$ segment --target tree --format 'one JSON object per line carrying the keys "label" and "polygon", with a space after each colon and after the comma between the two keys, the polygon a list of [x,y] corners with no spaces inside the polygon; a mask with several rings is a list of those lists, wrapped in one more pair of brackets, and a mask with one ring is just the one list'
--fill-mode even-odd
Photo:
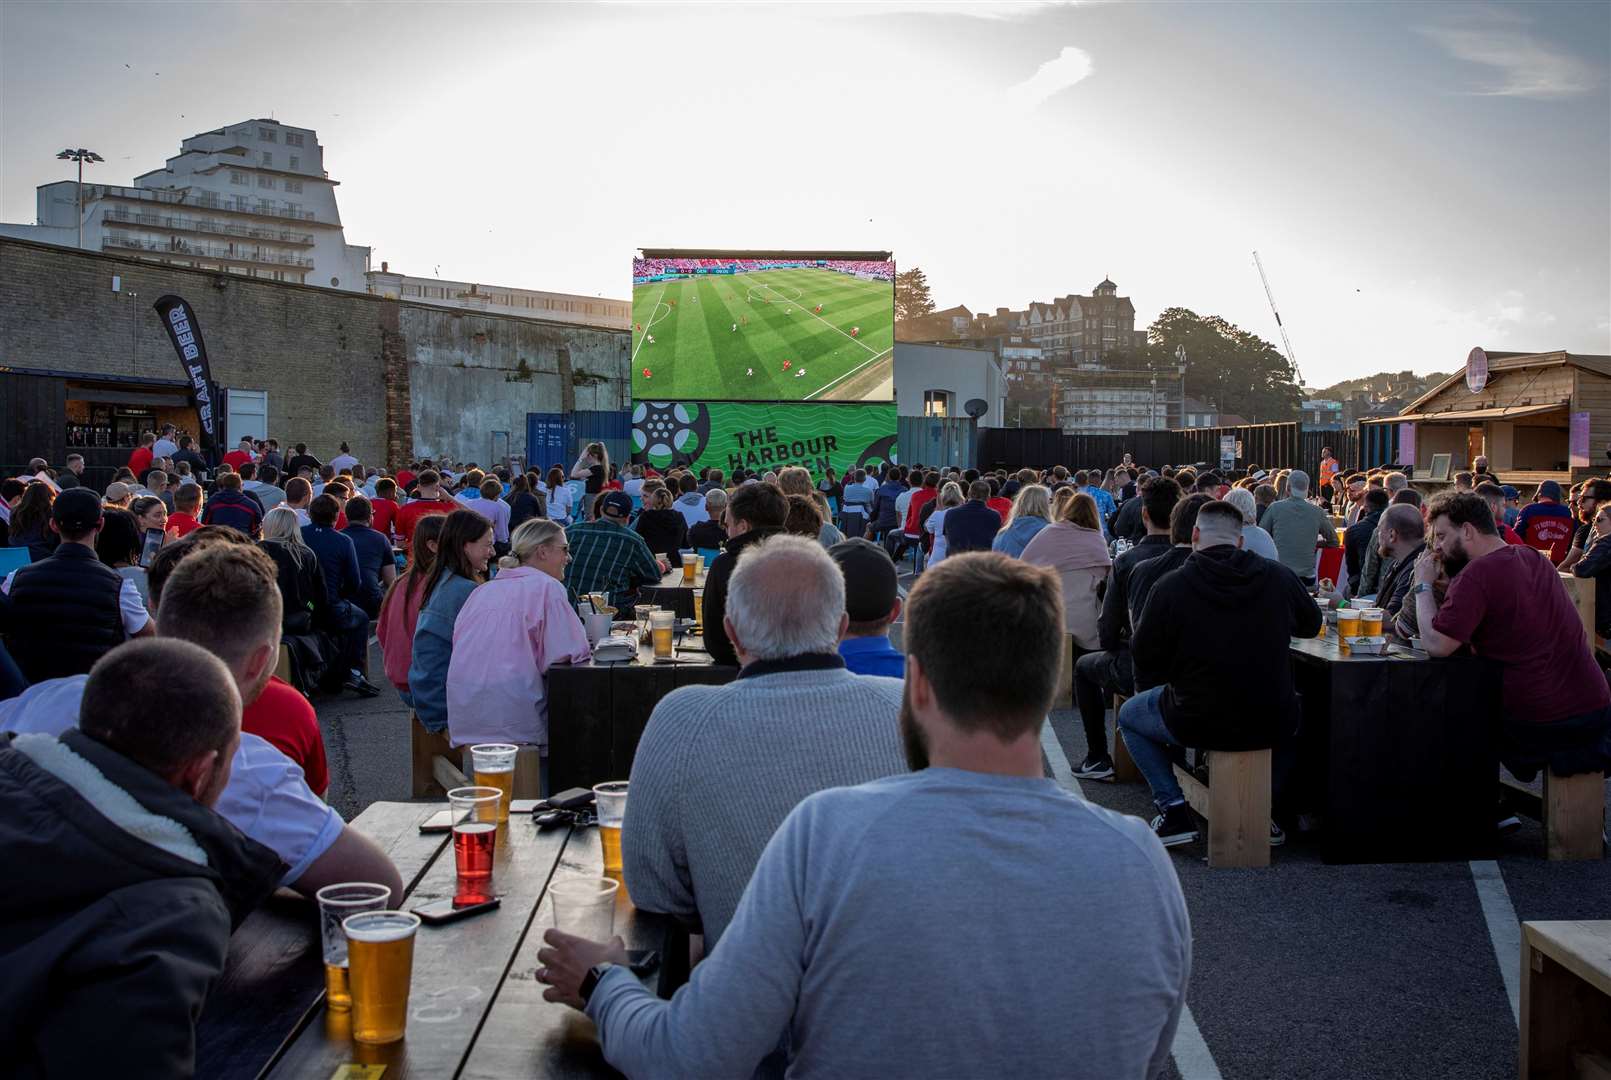
{"label": "tree", "polygon": [[1175,307],[1164,310],[1148,329],[1149,351],[1160,349],[1171,358],[1182,345],[1186,353],[1186,394],[1213,404],[1219,412],[1239,414],[1251,422],[1289,421],[1298,418],[1302,399],[1292,366],[1273,344],[1216,316],[1200,316],[1186,308]]}
{"label": "tree", "polygon": [[894,284],[895,296],[895,318],[897,322],[918,318],[932,313],[935,308],[926,276],[920,268],[915,267],[897,273]]}

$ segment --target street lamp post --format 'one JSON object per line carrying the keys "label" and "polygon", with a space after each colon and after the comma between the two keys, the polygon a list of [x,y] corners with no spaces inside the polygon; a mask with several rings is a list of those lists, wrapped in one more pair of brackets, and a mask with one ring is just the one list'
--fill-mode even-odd
{"label": "street lamp post", "polygon": [[83,216],[82,189],[83,167],[86,162],[99,163],[105,160],[98,154],[83,148],[64,149],[55,156],[60,160],[71,160],[77,162],[76,206],[78,223],[77,228],[77,247],[82,249],[82,232]]}

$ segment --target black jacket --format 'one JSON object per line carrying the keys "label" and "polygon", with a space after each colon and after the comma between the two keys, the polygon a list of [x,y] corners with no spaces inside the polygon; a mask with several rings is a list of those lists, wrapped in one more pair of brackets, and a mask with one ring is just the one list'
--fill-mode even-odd
{"label": "black jacket", "polygon": [[1101,649],[1112,652],[1127,649],[1131,628],[1129,608],[1129,588],[1132,572],[1142,563],[1164,555],[1172,549],[1168,535],[1143,536],[1137,545],[1120,554],[1114,561],[1107,585],[1099,618],[1099,640]]}
{"label": "black jacket", "polygon": [[[0,1039],[5,1047],[5,1075],[23,1078],[92,1076],[108,1071],[107,1048],[116,1047],[113,1071],[120,1077],[185,1077],[194,1069],[194,1025],[212,985],[224,967],[230,933],[273,888],[286,868],[277,855],[160,778],[74,729],[60,737],[0,735],[0,862],[26,872],[8,874],[0,905]],[[93,807],[83,791],[119,789],[141,807],[140,822],[186,833],[206,861],[198,862],[140,838]],[[99,776],[66,781],[15,746],[20,737],[33,753],[76,764]]]}
{"label": "black jacket", "polygon": [[707,569],[703,605],[704,632],[703,637],[705,648],[715,664],[737,666],[739,662],[731,641],[727,637],[723,623],[728,583],[737,559],[744,549],[770,536],[782,533],[781,528],[753,529],[739,536],[727,540],[722,551]]}
{"label": "black jacket", "polygon": [[[1136,628],[1140,626],[1146,611],[1146,605],[1153,587],[1165,575],[1179,568],[1191,553],[1189,546],[1172,546],[1168,550],[1133,567],[1127,581],[1127,601],[1131,639],[1133,640]],[[1147,670],[1144,664],[1138,661],[1134,665],[1135,688],[1139,692],[1160,684],[1165,679],[1162,675]]]}
{"label": "black jacket", "polygon": [[1611,636],[1611,536],[1590,543],[1581,559],[1572,566],[1572,573],[1578,578],[1591,578],[1595,579],[1596,613],[1596,633],[1602,636]]}
{"label": "black jacket", "polygon": [[1111,526],[1110,533],[1116,538],[1123,538],[1133,544],[1139,544],[1146,536],[1145,522],[1142,515],[1143,506],[1141,498],[1129,497],[1119,506]]}
{"label": "black jacket", "polygon": [[1180,568],[1162,577],[1152,588],[1143,619],[1132,636],[1131,646],[1138,679],[1143,668],[1160,674],[1167,685],[1161,700],[1162,715],[1171,734],[1184,746],[1235,751],[1268,748],[1295,729],[1298,705],[1287,655],[1291,637],[1314,637],[1321,625],[1320,612],[1296,575],[1276,561],[1225,544],[1193,552]]}
{"label": "black jacket", "polygon": [[1378,510],[1361,517],[1354,525],[1347,528],[1344,534],[1345,562],[1350,595],[1356,594],[1359,585],[1366,551],[1373,537],[1382,512]]}
{"label": "black jacket", "polygon": [[1395,618],[1405,602],[1409,590],[1413,585],[1415,563],[1427,547],[1423,541],[1402,560],[1394,563],[1388,573],[1381,581],[1378,589],[1376,606],[1386,611],[1389,622]]}
{"label": "black jacket", "polygon": [[274,560],[277,570],[277,581],[282,597],[282,631],[288,635],[304,635],[333,626],[328,589],[320,562],[312,550],[304,545],[282,540],[271,539],[259,542],[260,548]]}
{"label": "black jacket", "polygon": [[680,550],[689,546],[687,520],[680,511],[670,508],[642,510],[632,528],[641,536],[655,554],[665,555],[669,562],[680,565]]}
{"label": "black jacket", "polygon": [[720,550],[728,537],[718,521],[711,520],[696,523],[688,529],[687,545],[698,550]]}
{"label": "black jacket", "polygon": [[126,639],[119,598],[124,580],[115,570],[99,561],[94,550],[80,543],[62,543],[50,557],[17,569],[12,582],[6,616],[8,645],[19,667],[31,683],[89,672],[97,660]]}

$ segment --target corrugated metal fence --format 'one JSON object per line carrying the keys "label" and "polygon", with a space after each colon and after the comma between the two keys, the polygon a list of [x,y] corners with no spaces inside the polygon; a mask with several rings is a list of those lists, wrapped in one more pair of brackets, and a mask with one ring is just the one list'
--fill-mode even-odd
{"label": "corrugated metal fence", "polygon": [[624,463],[630,460],[631,446],[630,414],[624,411],[577,410],[570,413],[527,413],[526,453],[529,466],[545,469],[557,463],[568,471],[585,444],[596,441],[605,445],[612,463]]}
{"label": "corrugated metal fence", "polygon": [[1120,462],[1126,452],[1141,465],[1220,463],[1221,436],[1231,435],[1238,444],[1237,468],[1302,468],[1313,473],[1318,469],[1321,448],[1328,445],[1347,466],[1358,464],[1358,433],[1339,431],[1304,431],[1298,422],[1214,428],[1199,428],[1162,431],[1135,431],[1124,434],[1068,435],[1057,429],[984,429],[979,433],[978,465],[982,468],[1041,468],[1060,463],[1071,468],[1109,467]]}

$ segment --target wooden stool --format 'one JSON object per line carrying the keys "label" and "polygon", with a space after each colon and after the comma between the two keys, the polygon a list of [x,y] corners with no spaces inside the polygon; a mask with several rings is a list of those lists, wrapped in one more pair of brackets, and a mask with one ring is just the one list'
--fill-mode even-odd
{"label": "wooden stool", "polygon": [[458,757],[451,744],[447,731],[432,733],[426,731],[415,716],[411,715],[409,725],[411,737],[412,779],[412,797],[445,797],[448,789],[468,785],[468,780],[452,762]]}
{"label": "wooden stool", "polygon": [[[541,756],[537,745],[521,744],[517,753],[511,799],[540,799],[544,797],[541,788]],[[462,770],[468,776],[473,777],[474,773],[471,746],[460,747]]]}
{"label": "wooden stool", "polygon": [[1144,778],[1134,763],[1119,727],[1118,718],[1120,708],[1129,698],[1125,695],[1114,693],[1112,700],[1112,707],[1114,719],[1114,749],[1111,760],[1113,764],[1115,781],[1128,783],[1141,782]]}
{"label": "wooden stool", "polygon": [[1208,821],[1208,862],[1211,867],[1266,867],[1270,863],[1271,749],[1238,752],[1210,751],[1210,784],[1205,784],[1179,765],[1173,770],[1190,806]]}
{"label": "wooden stool", "polygon": [[1547,858],[1553,861],[1598,860],[1604,857],[1604,771],[1563,777],[1545,770],[1542,796],[1507,776],[1503,777],[1501,783],[1516,811],[1541,822],[1545,828]]}
{"label": "wooden stool", "polygon": [[1611,1077],[1611,921],[1523,922],[1520,1003],[1520,1077],[1524,1080],[1543,1080],[1558,1077]]}
{"label": "wooden stool", "polygon": [[1073,691],[1074,639],[1073,635],[1065,633],[1060,656],[1060,666],[1057,687],[1054,696],[1054,708],[1070,707],[1073,703]]}

